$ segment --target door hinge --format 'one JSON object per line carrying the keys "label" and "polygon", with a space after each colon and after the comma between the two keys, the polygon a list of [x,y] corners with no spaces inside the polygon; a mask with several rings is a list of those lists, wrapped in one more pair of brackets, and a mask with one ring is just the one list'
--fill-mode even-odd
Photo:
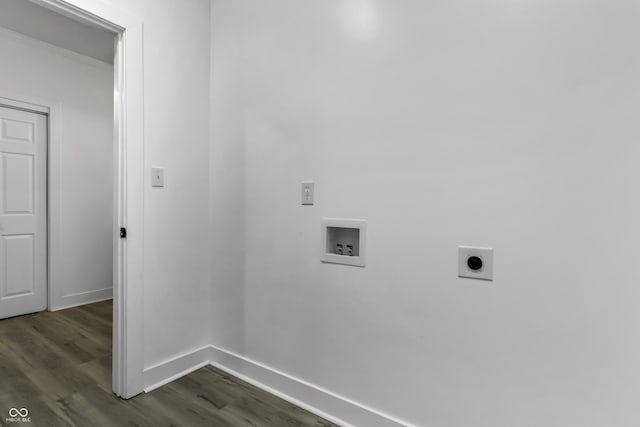
{"label": "door hinge", "polygon": [[127,236],[127,232],[126,228],[122,227],[120,229],[120,238],[126,238]]}

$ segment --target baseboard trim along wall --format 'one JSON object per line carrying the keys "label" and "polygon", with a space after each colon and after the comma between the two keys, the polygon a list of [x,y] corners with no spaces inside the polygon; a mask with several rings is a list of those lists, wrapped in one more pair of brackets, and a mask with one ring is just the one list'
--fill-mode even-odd
{"label": "baseboard trim along wall", "polygon": [[175,357],[169,360],[165,361],[144,369],[143,374],[143,382],[146,386],[142,389],[147,393],[186,375],[209,364],[212,352],[211,347],[208,345],[192,351]]}
{"label": "baseboard trim along wall", "polygon": [[414,427],[409,423],[398,419],[307,382],[230,351],[208,345],[157,364],[144,370],[144,392],[148,393],[162,386],[209,364],[300,407],[343,427]]}
{"label": "baseboard trim along wall", "polygon": [[113,295],[113,287],[96,290],[67,295],[61,297],[56,301],[52,301],[49,310],[52,311],[57,311],[82,305],[89,304],[112,299]]}

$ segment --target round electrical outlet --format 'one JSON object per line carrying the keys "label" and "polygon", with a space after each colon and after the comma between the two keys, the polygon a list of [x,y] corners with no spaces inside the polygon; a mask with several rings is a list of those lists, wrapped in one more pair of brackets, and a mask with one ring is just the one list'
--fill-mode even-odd
{"label": "round electrical outlet", "polygon": [[481,270],[483,266],[483,262],[481,258],[476,256],[472,256],[467,259],[467,265],[471,270],[476,271]]}

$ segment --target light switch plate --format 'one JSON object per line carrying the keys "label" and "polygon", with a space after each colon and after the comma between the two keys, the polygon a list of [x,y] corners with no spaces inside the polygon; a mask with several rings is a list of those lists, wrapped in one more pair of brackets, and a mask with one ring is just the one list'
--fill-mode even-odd
{"label": "light switch plate", "polygon": [[164,187],[164,169],[162,168],[156,167],[152,167],[151,170],[151,175],[152,187]]}
{"label": "light switch plate", "polygon": [[310,181],[302,182],[301,191],[301,205],[314,205],[314,196],[315,198],[314,189],[314,182]]}
{"label": "light switch plate", "polygon": [[489,281],[493,280],[493,248],[458,246],[458,276],[464,278],[480,279]]}

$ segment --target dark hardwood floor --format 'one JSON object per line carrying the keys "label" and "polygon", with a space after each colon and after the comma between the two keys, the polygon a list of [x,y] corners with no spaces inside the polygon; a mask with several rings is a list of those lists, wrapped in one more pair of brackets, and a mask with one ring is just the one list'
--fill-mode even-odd
{"label": "dark hardwood floor", "polygon": [[[111,358],[112,302],[107,301],[55,312],[46,312],[0,320],[0,425],[15,426],[139,426],[247,426],[258,427],[305,426],[326,427],[335,425],[210,366],[202,369],[149,393],[127,400],[116,398],[111,391]],[[8,413],[11,408],[28,408],[31,423],[12,422]]]}

